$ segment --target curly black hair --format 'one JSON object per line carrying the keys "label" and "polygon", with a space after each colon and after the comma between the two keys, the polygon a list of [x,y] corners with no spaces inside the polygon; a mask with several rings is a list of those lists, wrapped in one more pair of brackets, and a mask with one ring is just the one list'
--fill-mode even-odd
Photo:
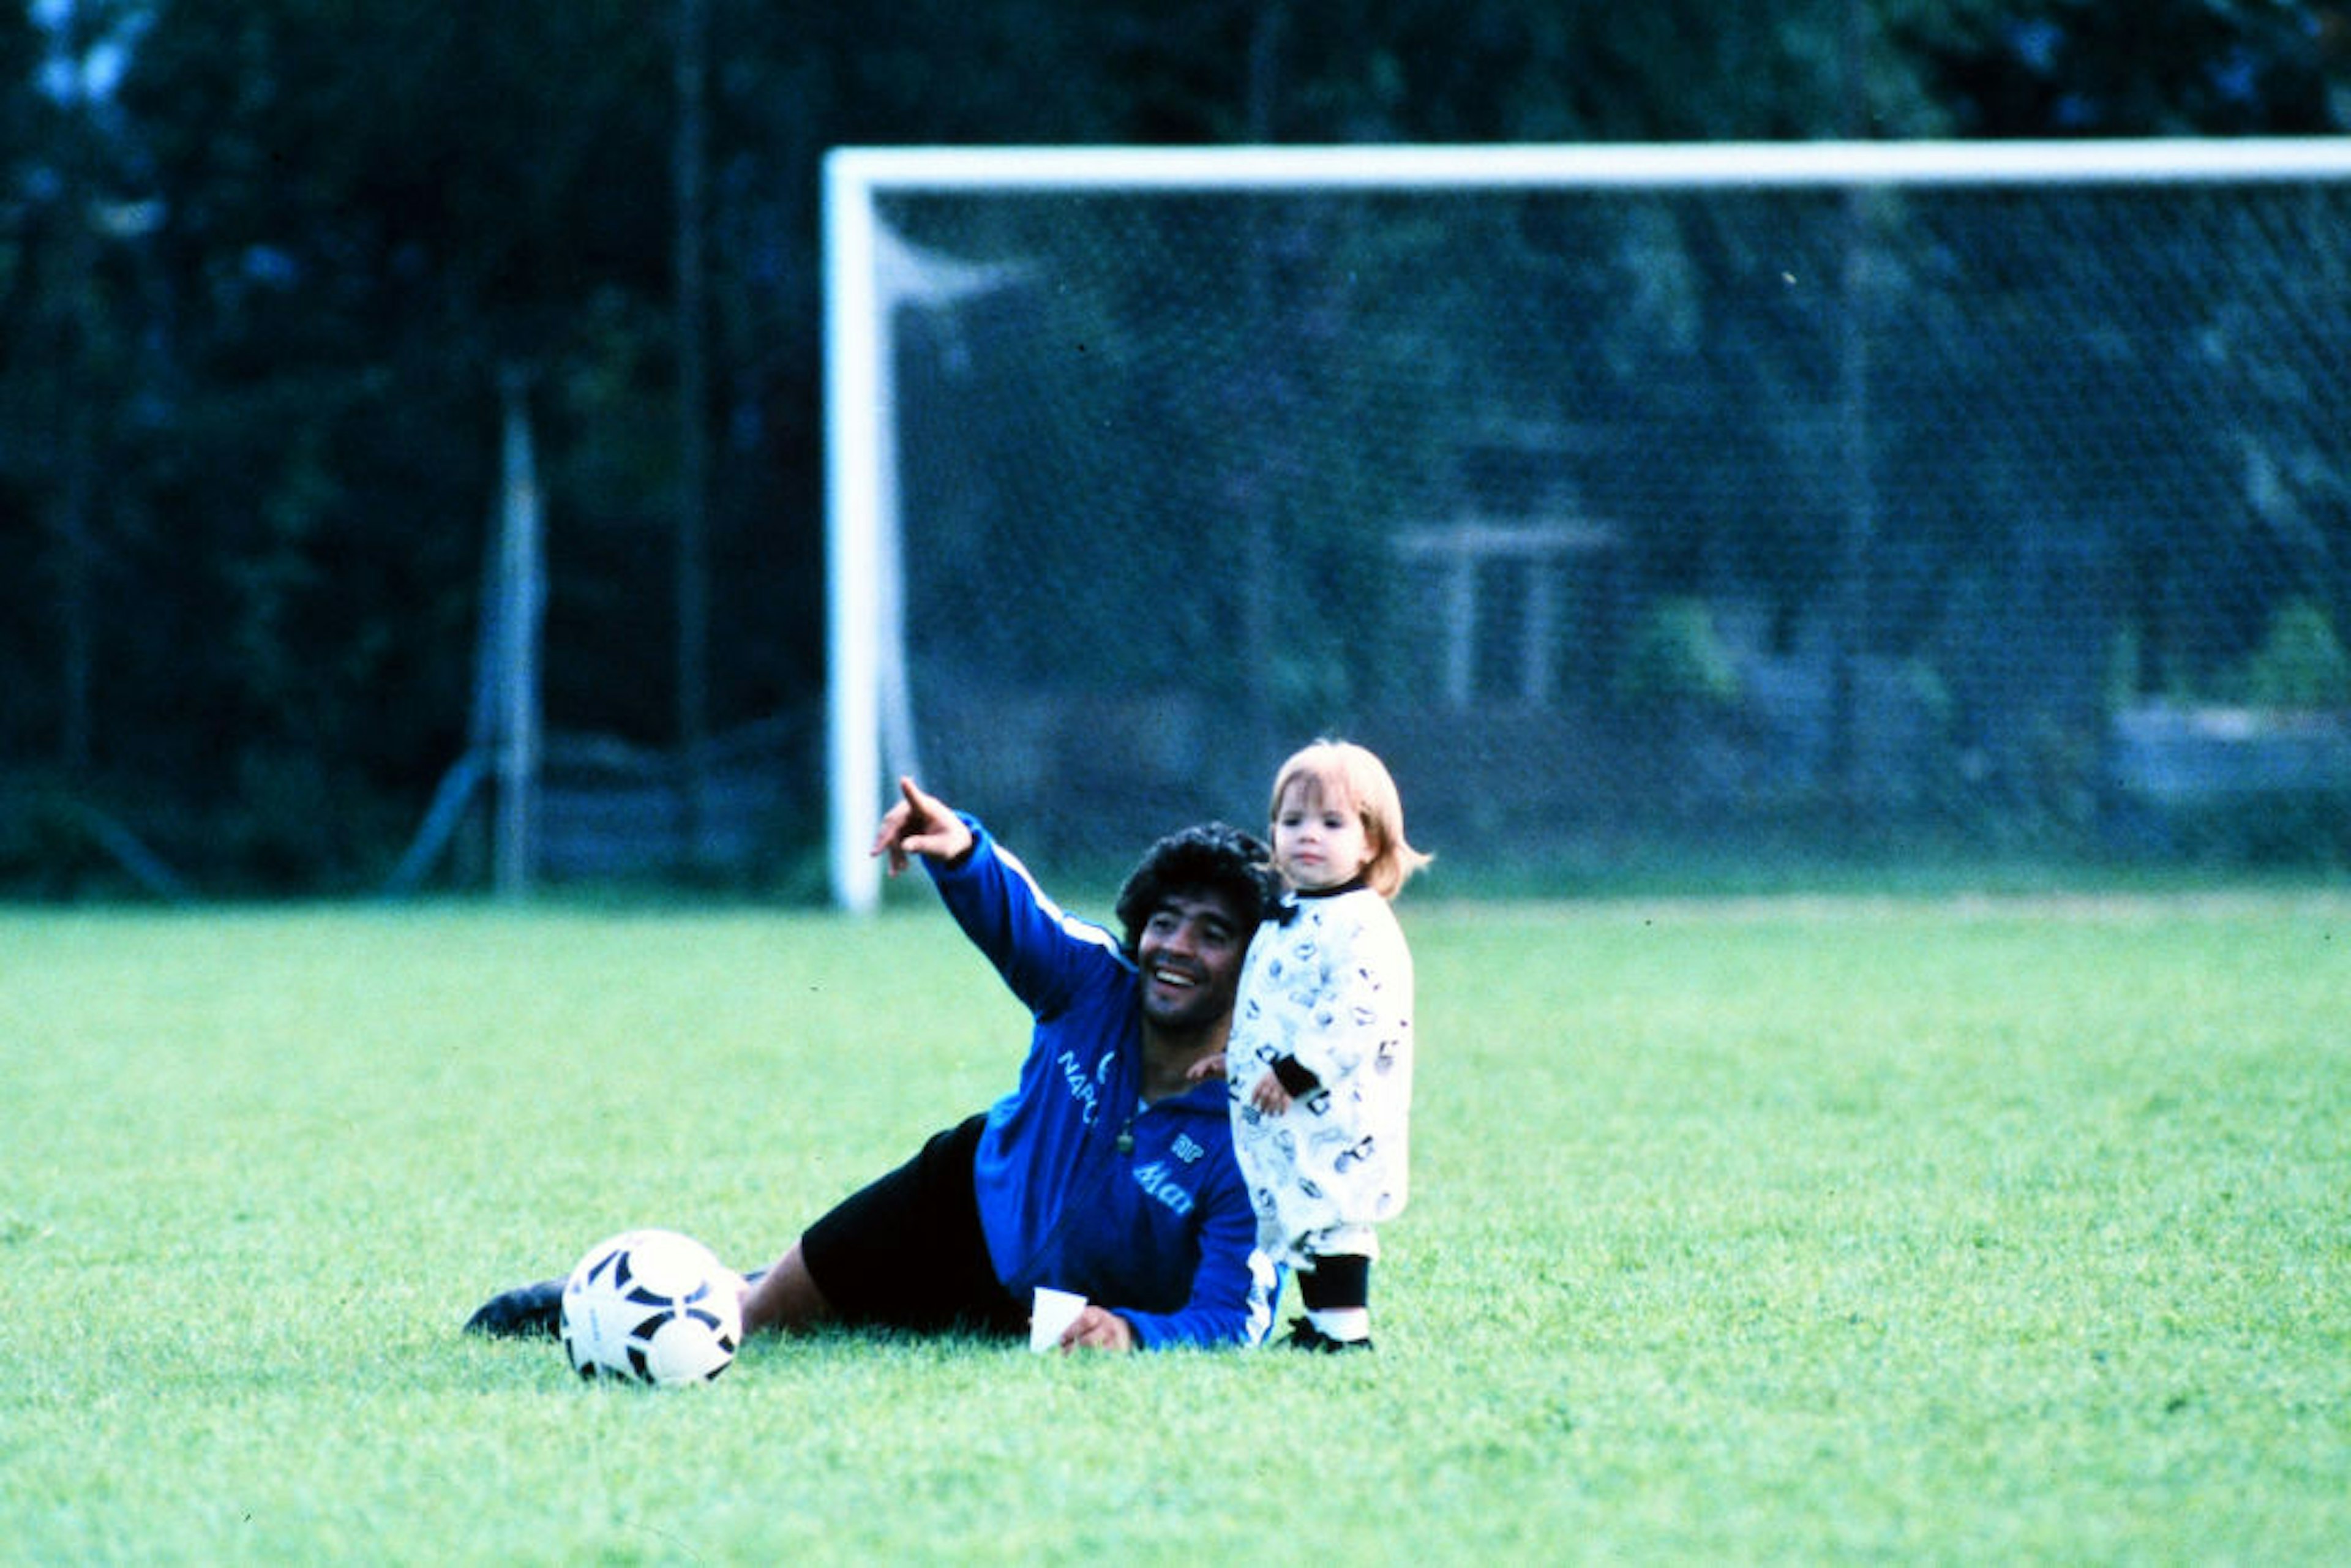
{"label": "curly black hair", "polygon": [[1143,927],[1171,894],[1206,889],[1226,896],[1250,928],[1277,911],[1282,888],[1266,844],[1241,830],[1221,821],[1196,825],[1162,838],[1154,844],[1121,888],[1114,907],[1128,954],[1134,954]]}

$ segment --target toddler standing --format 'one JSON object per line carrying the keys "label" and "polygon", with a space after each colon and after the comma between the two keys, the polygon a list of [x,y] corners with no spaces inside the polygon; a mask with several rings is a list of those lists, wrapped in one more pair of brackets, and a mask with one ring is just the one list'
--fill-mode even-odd
{"label": "toddler standing", "polygon": [[1297,1270],[1306,1316],[1294,1321],[1285,1344],[1315,1351],[1370,1350],[1369,1279],[1377,1247],[1374,1227],[1403,1210],[1407,1196],[1408,1124],[1413,1067],[1413,968],[1410,952],[1388,901],[1429,858],[1405,841],[1400,796],[1384,763],[1356,744],[1323,739],[1296,753],[1280,768],[1270,805],[1273,862],[1289,885],[1280,914],[1254,936],[1244,965],[1226,1058],[1237,1155],[1257,1210],[1261,1250]]}

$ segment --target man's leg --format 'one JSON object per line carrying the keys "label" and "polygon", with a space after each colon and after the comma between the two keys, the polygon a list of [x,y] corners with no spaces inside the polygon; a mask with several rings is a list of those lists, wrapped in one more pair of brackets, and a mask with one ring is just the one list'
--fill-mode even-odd
{"label": "man's leg", "polygon": [[771,1329],[794,1331],[834,1318],[834,1310],[808,1270],[799,1243],[795,1243],[775,1266],[758,1277],[743,1303],[743,1325],[745,1335]]}
{"label": "man's leg", "polygon": [[[977,1210],[972,1163],[986,1117],[981,1113],[935,1135],[906,1164],[854,1193],[817,1221],[772,1269],[746,1276],[754,1287],[745,1300],[745,1330],[795,1330],[828,1321],[879,1324],[933,1333],[958,1326],[1015,1337],[1026,1333],[1026,1305],[1014,1301],[996,1278]],[[483,1304],[465,1329],[498,1337],[554,1336],[559,1333],[563,1281],[558,1278],[508,1291]],[[805,1253],[812,1243],[831,1291],[820,1288]]]}
{"label": "man's leg", "polygon": [[961,1329],[1009,1336],[1026,1335],[1027,1308],[1011,1298],[996,1275],[977,1209],[973,1166],[986,1116],[977,1114],[931,1137],[912,1159],[852,1194],[806,1228],[798,1245],[776,1267],[782,1279],[747,1308],[747,1326],[794,1327],[820,1319],[928,1333]]}
{"label": "man's leg", "polygon": [[[566,1280],[559,1278],[540,1281],[505,1291],[486,1301],[465,1324],[465,1332],[503,1338],[557,1337],[560,1331],[561,1299]],[[746,1276],[755,1290],[772,1270],[753,1270]],[[816,1317],[830,1314],[820,1292],[813,1297]],[[799,1249],[796,1245],[786,1260],[797,1261]],[[816,1319],[790,1319],[788,1327]],[[812,1280],[807,1288],[814,1292]]]}

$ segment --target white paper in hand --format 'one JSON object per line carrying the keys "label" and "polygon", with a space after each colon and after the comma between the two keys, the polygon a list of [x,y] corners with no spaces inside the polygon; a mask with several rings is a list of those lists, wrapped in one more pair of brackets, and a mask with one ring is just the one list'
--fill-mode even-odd
{"label": "white paper in hand", "polygon": [[1046,1287],[1038,1287],[1034,1293],[1029,1344],[1032,1351],[1042,1353],[1058,1350],[1061,1335],[1087,1304],[1087,1298],[1081,1294]]}

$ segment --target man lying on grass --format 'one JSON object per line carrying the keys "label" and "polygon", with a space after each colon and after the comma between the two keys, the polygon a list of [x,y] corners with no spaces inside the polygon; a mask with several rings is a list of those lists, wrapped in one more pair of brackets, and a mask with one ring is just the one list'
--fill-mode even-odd
{"label": "man lying on grass", "polygon": [[[1259,1343],[1267,1331],[1279,1279],[1255,1247],[1256,1218],[1233,1155],[1223,1081],[1192,1082],[1193,1068],[1223,1052],[1245,948],[1279,893],[1263,844],[1222,823],[1193,828],[1159,841],[1126,881],[1114,905],[1125,939],[1062,913],[978,823],[904,779],[873,843],[894,876],[919,857],[952,914],[1036,1019],[1017,1086],[991,1108],[931,1137],[913,1158],[837,1205],[754,1282],[745,1301],[745,1332],[836,1323],[1023,1336],[1034,1288],[1046,1285],[1082,1294],[1090,1302],[1060,1338],[1063,1350]],[[494,1297],[465,1326],[500,1336],[556,1333],[562,1281],[546,1281]]]}

